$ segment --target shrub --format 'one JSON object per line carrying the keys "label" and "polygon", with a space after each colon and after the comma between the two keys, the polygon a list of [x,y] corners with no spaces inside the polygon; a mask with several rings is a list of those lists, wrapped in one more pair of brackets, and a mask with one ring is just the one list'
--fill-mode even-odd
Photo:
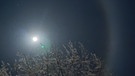
{"label": "shrub", "polygon": [[[17,75],[15,76],[105,76],[103,75],[111,76],[111,74],[105,70],[103,61],[94,54],[90,53],[85,49],[81,43],[79,43],[75,45],[71,42],[70,41],[67,45],[63,45],[63,48],[56,48],[56,46],[49,49],[48,50],[44,49],[44,51],[48,51],[49,52],[44,52],[41,54],[37,56],[32,56],[20,53],[19,51],[17,54],[17,56],[20,58],[17,60],[15,60],[14,67],[13,66],[10,71],[8,68],[10,68],[6,66],[9,66],[3,63],[2,68],[0,70],[0,76],[12,76],[13,73]],[[14,71],[16,72],[13,72]]]}

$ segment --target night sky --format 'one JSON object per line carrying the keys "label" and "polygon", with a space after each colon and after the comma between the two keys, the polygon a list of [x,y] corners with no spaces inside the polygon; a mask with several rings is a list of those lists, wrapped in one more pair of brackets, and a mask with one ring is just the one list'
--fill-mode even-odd
{"label": "night sky", "polygon": [[97,0],[0,0],[0,60],[3,60],[8,62],[12,62],[16,56],[15,56],[17,51],[20,50],[25,53],[31,53],[32,50],[38,49],[39,45],[36,44],[32,42],[31,37],[35,35],[39,36],[40,42],[45,43],[48,41],[53,42],[51,43],[63,44],[67,43],[69,41],[77,42],[79,41],[83,43],[86,48],[87,49],[91,52],[95,52],[98,56],[103,58],[106,62],[109,68],[110,68],[115,72],[117,76],[133,76],[133,72],[135,69],[135,64],[134,59],[135,33],[135,29],[134,31],[135,25],[135,14],[135,3],[134,1],[122,0],[101,0],[103,1]]}

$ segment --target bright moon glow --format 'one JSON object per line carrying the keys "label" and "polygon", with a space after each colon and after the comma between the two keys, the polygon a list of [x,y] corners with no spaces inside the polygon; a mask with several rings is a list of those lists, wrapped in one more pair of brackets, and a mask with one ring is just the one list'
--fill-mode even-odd
{"label": "bright moon glow", "polygon": [[36,37],[34,37],[32,38],[35,43],[38,39],[37,37]]}

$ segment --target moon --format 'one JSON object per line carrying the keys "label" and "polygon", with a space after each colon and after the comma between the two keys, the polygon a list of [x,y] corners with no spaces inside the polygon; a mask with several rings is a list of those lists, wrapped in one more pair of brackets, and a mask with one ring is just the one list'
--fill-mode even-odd
{"label": "moon", "polygon": [[38,41],[38,38],[36,36],[31,39],[35,42]]}

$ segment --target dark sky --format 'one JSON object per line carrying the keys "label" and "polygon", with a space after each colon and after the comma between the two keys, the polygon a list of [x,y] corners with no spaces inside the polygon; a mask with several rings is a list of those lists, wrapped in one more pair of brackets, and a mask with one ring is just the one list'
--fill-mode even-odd
{"label": "dark sky", "polygon": [[[77,42],[79,41],[83,43],[88,50],[96,52],[96,54],[104,58],[108,62],[108,66],[113,67],[112,69],[117,73],[117,76],[132,76],[133,69],[131,66],[134,62],[132,60],[134,56],[134,45],[135,41],[134,26],[135,25],[134,21],[134,16],[135,10],[134,6],[135,2],[130,1],[126,0],[105,0],[101,1],[97,0],[1,0],[0,3],[0,60],[4,60],[9,61],[13,60],[13,58],[15,58],[16,51],[19,50],[26,52],[32,52],[28,50],[36,49],[38,46],[33,45],[33,44],[30,39],[33,35],[39,35],[41,42],[45,43],[44,39],[49,39],[51,42],[60,43],[62,44],[68,42],[69,40]],[[131,72],[127,69],[132,69]],[[120,64],[125,63],[122,65]],[[124,69],[126,70],[121,70]],[[128,72],[123,72],[126,71]],[[131,75],[128,74],[130,73]]]}
{"label": "dark sky", "polygon": [[30,46],[29,42],[27,38],[29,38],[34,34],[39,34],[43,37],[48,37],[52,42],[61,43],[65,43],[69,41],[70,40],[75,42],[79,41],[85,44],[88,44],[87,48],[93,51],[98,51],[98,53],[102,53],[103,56],[106,50],[107,52],[107,47],[108,33],[107,28],[108,28],[106,24],[105,13],[101,3],[94,0],[89,1],[75,0],[62,0],[58,1],[54,0],[38,0],[40,1],[34,0],[16,0],[12,1],[8,0],[10,1],[1,1],[1,6],[0,23],[1,45],[2,47],[0,48],[3,54],[1,55],[5,55],[5,53],[10,52],[12,51],[13,53],[17,50],[26,50],[30,48],[29,46]]}

